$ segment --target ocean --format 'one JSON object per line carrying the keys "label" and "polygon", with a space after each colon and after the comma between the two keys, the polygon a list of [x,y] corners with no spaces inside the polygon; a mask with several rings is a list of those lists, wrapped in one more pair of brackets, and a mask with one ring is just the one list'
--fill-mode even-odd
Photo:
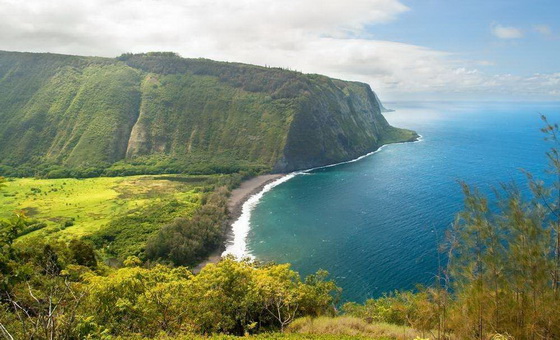
{"label": "ocean", "polygon": [[386,106],[397,110],[384,115],[392,125],[415,130],[423,137],[419,142],[389,145],[358,161],[297,174],[263,194],[255,205],[248,220],[247,252],[259,260],[281,263],[289,262],[303,277],[324,268],[343,290],[343,300],[360,302],[396,290],[414,289],[417,284],[429,285],[433,283],[440,264],[446,261],[438,252],[438,247],[456,215],[463,208],[463,197],[459,182],[463,181],[492,196],[492,189],[503,183],[516,182],[526,193],[528,189],[523,169],[545,178],[547,163],[545,152],[549,147],[540,129],[543,125],[538,113],[546,114],[552,122],[560,122],[560,103],[432,103],[387,103]]}

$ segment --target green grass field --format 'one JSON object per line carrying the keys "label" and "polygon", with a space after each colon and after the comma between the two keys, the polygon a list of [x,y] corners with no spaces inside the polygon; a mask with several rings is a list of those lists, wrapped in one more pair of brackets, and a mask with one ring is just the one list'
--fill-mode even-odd
{"label": "green grass field", "polygon": [[202,189],[207,182],[209,176],[167,176],[141,176],[102,178],[78,179],[36,179],[30,178],[10,179],[0,196],[0,219],[11,217],[16,210],[24,210],[27,216],[42,222],[46,223],[46,227],[28,234],[24,237],[38,234],[62,236],[64,238],[80,237],[92,234],[117,218],[136,213],[143,208],[159,202],[174,200],[179,201],[184,208],[179,212],[184,216],[198,206]]}

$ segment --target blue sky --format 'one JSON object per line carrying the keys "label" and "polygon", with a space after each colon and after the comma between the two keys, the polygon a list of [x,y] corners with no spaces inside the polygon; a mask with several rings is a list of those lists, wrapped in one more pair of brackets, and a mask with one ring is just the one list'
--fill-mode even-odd
{"label": "blue sky", "polygon": [[86,1],[64,0],[0,0],[0,50],[46,52],[113,57],[125,52],[174,51],[185,57],[197,57],[283,67],[308,73],[319,73],[343,79],[361,81],[370,84],[383,100],[541,100],[560,101],[560,27],[558,23],[560,0],[462,0],[138,0],[92,0]]}
{"label": "blue sky", "polygon": [[[499,0],[484,1],[478,0],[421,0],[419,1],[401,1],[411,9],[401,14],[397,20],[383,25],[370,25],[367,30],[374,37],[378,39],[408,43],[451,52],[468,59],[486,61],[494,64],[484,68],[487,72],[526,75],[537,73],[560,72],[560,1],[556,0],[511,1]],[[502,39],[491,33],[497,25],[516,28],[524,35],[519,38]],[[543,27],[547,27],[551,33],[543,32]]]}

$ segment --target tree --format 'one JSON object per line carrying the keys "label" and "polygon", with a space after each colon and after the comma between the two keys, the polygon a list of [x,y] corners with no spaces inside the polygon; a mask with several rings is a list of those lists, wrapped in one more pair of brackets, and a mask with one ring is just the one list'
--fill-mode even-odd
{"label": "tree", "polygon": [[82,312],[90,318],[90,323],[96,326],[100,331],[115,335],[135,334],[139,333],[150,336],[156,336],[160,331],[169,334],[173,334],[184,327],[185,313],[189,310],[187,297],[190,283],[191,273],[183,267],[173,268],[161,265],[157,265],[150,269],[138,267],[127,267],[114,271],[107,276],[92,276],[87,279],[87,285],[89,292]]}
{"label": "tree", "polygon": [[503,185],[494,192],[496,199],[492,201],[478,191],[462,183],[465,200],[464,208],[449,231],[443,249],[448,255],[447,269],[440,269],[444,284],[439,276],[434,286],[420,290],[414,294],[398,293],[367,301],[363,305],[347,304],[343,307],[346,313],[366,319],[408,325],[424,332],[438,331],[433,336],[441,339],[453,332],[453,337],[473,339],[500,338],[533,339],[560,339],[560,289],[558,280],[560,275],[560,130],[557,124],[551,124],[543,115],[545,139],[553,144],[546,154],[549,162],[547,172],[550,176],[547,181],[540,180],[527,173],[530,192],[524,192],[514,185]]}
{"label": "tree", "polygon": [[77,264],[91,268],[97,268],[97,262],[94,249],[91,245],[87,243],[80,239],[72,239],[69,244],[69,248],[71,251],[73,257]]}
{"label": "tree", "polygon": [[10,333],[15,338],[43,339],[74,338],[78,337],[75,332],[78,323],[77,312],[86,292],[79,283],[72,279],[79,276],[73,273],[77,268],[66,267],[68,250],[65,243],[44,244],[40,241],[18,241],[12,252],[5,253],[3,258],[7,260],[8,266],[1,274],[0,303],[7,313],[7,317],[0,322],[0,328],[4,328],[6,334]]}
{"label": "tree", "polygon": [[189,310],[189,318],[196,331],[203,334],[222,333],[241,335],[267,330],[282,330],[296,318],[301,316],[330,315],[334,314],[334,297],[339,290],[334,283],[325,280],[326,272],[320,272],[305,282],[287,265],[263,265],[249,261],[236,261],[232,258],[227,257],[218,263],[206,266],[200,273],[192,278],[190,288],[185,299],[193,302]]}
{"label": "tree", "polygon": [[547,171],[555,180],[551,185],[546,186],[544,181],[536,179],[532,174],[526,172],[529,182],[532,191],[538,204],[541,204],[548,212],[551,216],[550,222],[550,228],[552,232],[554,255],[553,286],[556,293],[560,293],[560,132],[558,124],[553,124],[549,122],[546,116],[541,115],[541,119],[545,125],[541,130],[545,135],[545,140],[550,142],[552,145],[550,149],[546,154],[549,164]]}
{"label": "tree", "polygon": [[546,126],[542,130],[553,144],[547,155],[550,165],[548,171],[553,177],[548,185],[528,174],[529,183],[534,198],[526,200],[520,190],[513,185],[502,185],[502,189],[496,192],[497,204],[489,205],[487,198],[463,184],[465,196],[465,208],[451,230],[448,246],[450,256],[449,261],[450,272],[454,283],[455,305],[452,315],[456,333],[469,338],[483,338],[492,333],[510,334],[517,338],[560,338],[560,315],[555,307],[560,301],[558,290],[559,260],[560,162],[558,125],[551,125],[543,115]]}
{"label": "tree", "polygon": [[176,265],[193,266],[202,260],[222,244],[224,237],[225,227],[228,218],[227,209],[227,200],[228,190],[225,186],[217,189],[203,199],[203,205],[199,207],[191,218],[177,218],[169,224],[160,229],[158,233],[149,240],[146,246],[146,255],[150,260],[171,262]]}
{"label": "tree", "polygon": [[302,306],[303,294],[301,288],[302,284],[299,277],[296,273],[289,269],[289,263],[283,265],[271,266],[266,268],[259,273],[256,279],[256,289],[267,313],[273,317],[278,323],[282,332],[284,331],[285,327],[295,319]]}

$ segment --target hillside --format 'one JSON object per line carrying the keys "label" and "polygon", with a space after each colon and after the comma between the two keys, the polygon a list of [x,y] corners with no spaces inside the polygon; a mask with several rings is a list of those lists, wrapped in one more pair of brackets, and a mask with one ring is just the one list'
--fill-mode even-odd
{"label": "hillside", "polygon": [[416,133],[391,127],[380,113],[384,109],[368,85],[279,69],[198,59],[183,59],[172,53],[127,54],[115,59],[44,54],[0,52],[0,174],[23,176],[38,175],[53,177],[112,175],[181,172],[202,173],[250,170],[284,172],[348,160],[375,149],[383,144],[415,139]]}

